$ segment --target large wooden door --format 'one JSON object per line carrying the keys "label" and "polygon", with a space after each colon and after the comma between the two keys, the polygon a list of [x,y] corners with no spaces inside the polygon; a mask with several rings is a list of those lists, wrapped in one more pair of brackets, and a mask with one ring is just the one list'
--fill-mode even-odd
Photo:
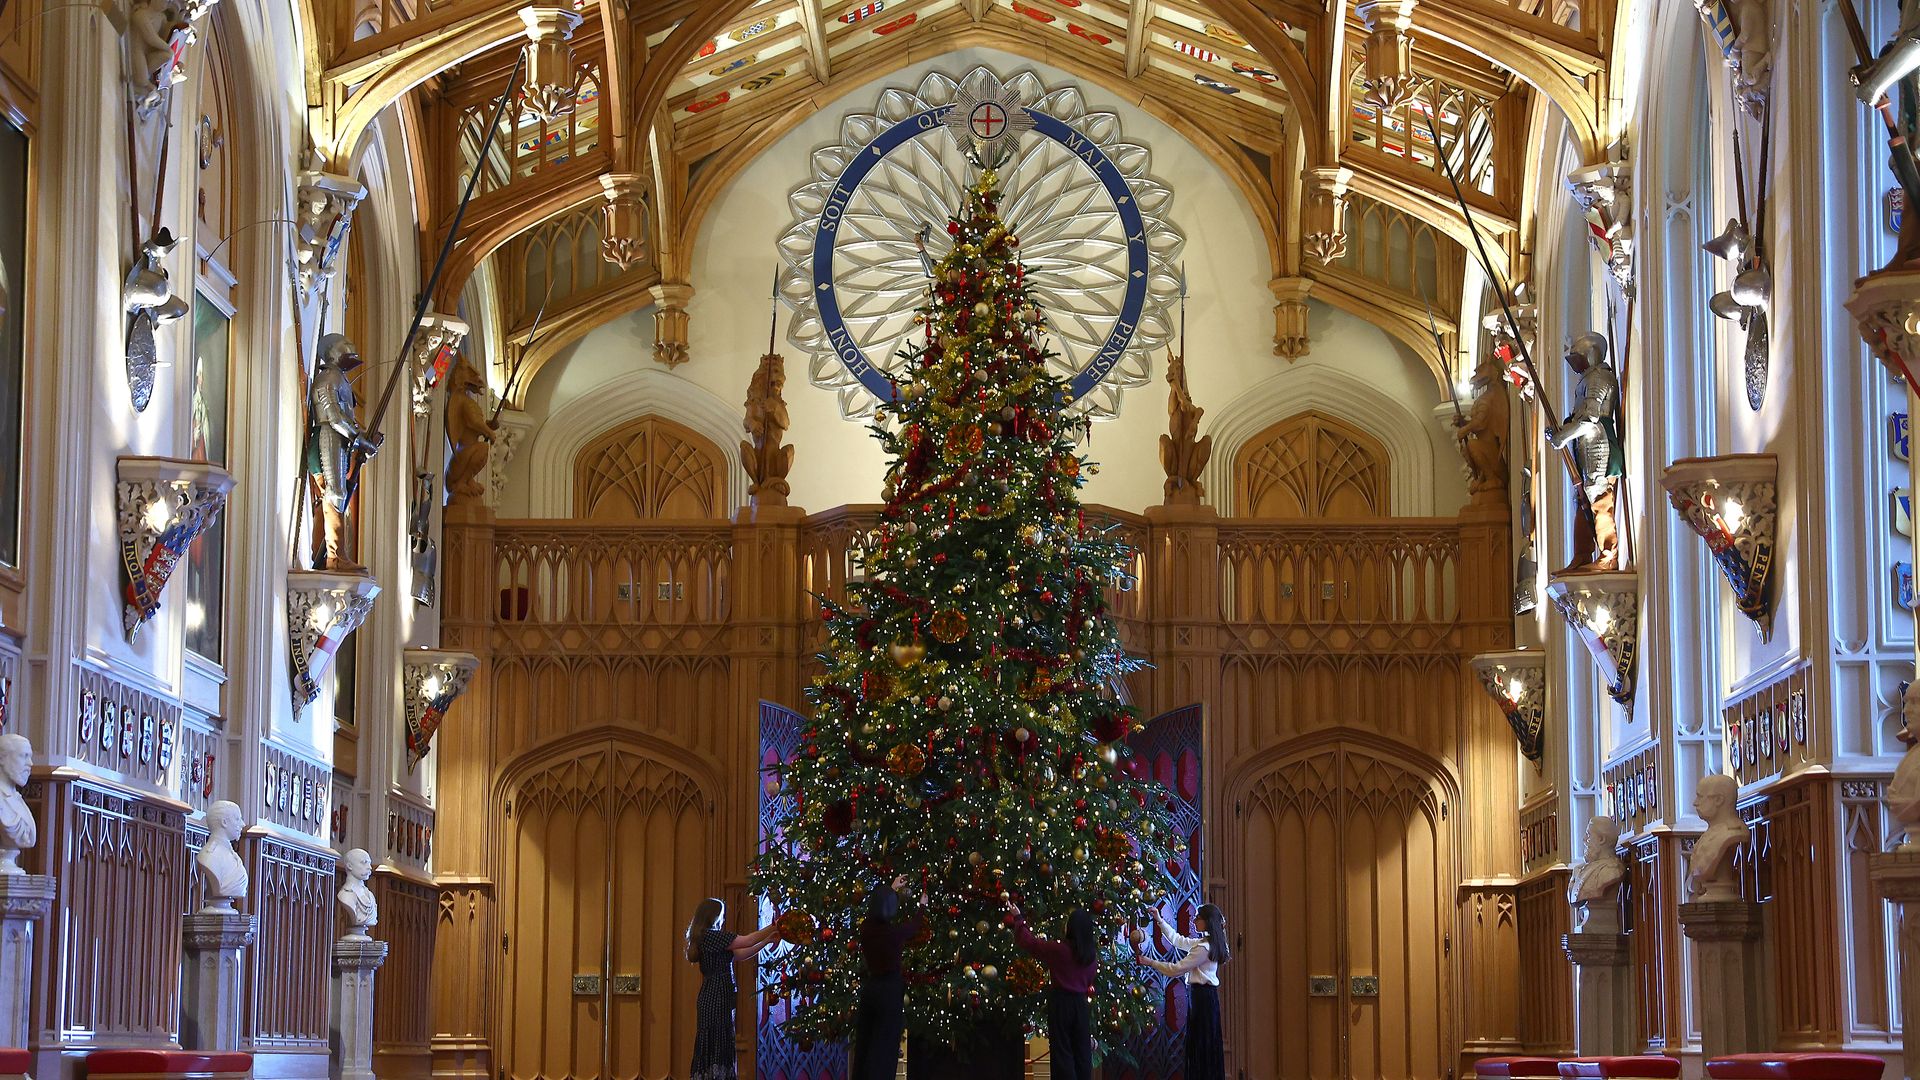
{"label": "large wooden door", "polygon": [[533,769],[511,788],[502,888],[506,898],[501,1067],[504,1080],[655,1080],[684,1073],[691,1054],[698,973],[680,952],[685,921],[712,886],[708,844],[713,809],[690,777],[615,736],[581,744]]}
{"label": "large wooden door", "polygon": [[1241,950],[1230,984],[1242,992],[1239,1058],[1245,1076],[1284,1080],[1445,1080],[1454,1054],[1454,986],[1451,937],[1454,879],[1447,787],[1414,751],[1348,740],[1318,740],[1257,776],[1240,799],[1243,888],[1239,901]]}

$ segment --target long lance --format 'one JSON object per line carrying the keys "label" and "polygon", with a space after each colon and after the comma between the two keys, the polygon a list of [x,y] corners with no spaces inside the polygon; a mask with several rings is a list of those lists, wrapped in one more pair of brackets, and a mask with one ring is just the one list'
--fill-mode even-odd
{"label": "long lance", "polygon": [[485,140],[479,145],[475,163],[442,244],[433,269],[418,299],[415,312],[396,361],[372,417],[371,431],[379,436],[383,416],[393,397],[401,376],[410,366],[408,358],[447,261],[458,237],[463,215],[474,193],[508,106],[513,97],[526,62],[526,52],[522,49],[508,78],[505,89],[497,102]]}
{"label": "long lance", "polygon": [[537,340],[537,332],[543,320],[553,289],[553,279],[549,277],[541,306],[537,311],[528,332],[527,340],[505,382],[499,399],[490,418],[490,423],[497,423],[512,392],[527,364],[526,355]]}
{"label": "long lance", "polygon": [[[1488,280],[1492,283],[1528,376],[1538,390],[1542,405],[1543,421],[1550,444],[1553,422],[1546,406],[1545,388],[1510,305],[1507,285],[1492,265],[1481,233],[1432,118],[1429,110],[1423,116],[1436,150],[1435,156],[1439,161],[1474,241],[1477,259]],[[1562,447],[1560,455],[1572,479],[1579,484],[1580,474],[1569,449]]]}
{"label": "long lance", "polygon": [[1437,354],[1448,388],[1449,400],[1457,421],[1464,422],[1464,416],[1460,406],[1451,363],[1448,358],[1446,346],[1438,333],[1430,302],[1423,292],[1422,297],[1430,336],[1435,345]]}

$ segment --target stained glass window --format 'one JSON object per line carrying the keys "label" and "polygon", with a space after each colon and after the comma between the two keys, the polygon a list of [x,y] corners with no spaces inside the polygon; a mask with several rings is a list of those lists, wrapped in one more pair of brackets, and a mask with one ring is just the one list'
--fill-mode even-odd
{"label": "stained glass window", "polygon": [[[196,294],[193,324],[192,387],[189,457],[224,466],[227,459],[228,389],[231,317],[203,294]],[[224,514],[190,546],[187,559],[187,647],[196,654],[219,663],[222,658],[224,547]]]}
{"label": "stained glass window", "polygon": [[23,387],[26,256],[28,140],[21,130],[0,116],[0,564],[18,566],[19,554]]}

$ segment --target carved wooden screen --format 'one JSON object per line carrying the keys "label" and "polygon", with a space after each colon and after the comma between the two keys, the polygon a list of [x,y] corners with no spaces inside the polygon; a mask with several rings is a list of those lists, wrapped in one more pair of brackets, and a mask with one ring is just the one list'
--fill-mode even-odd
{"label": "carved wooden screen", "polygon": [[[1192,933],[1194,915],[1203,901],[1203,860],[1203,725],[1202,706],[1196,703],[1161,715],[1128,740],[1136,770],[1147,774],[1165,790],[1167,815],[1188,848],[1160,869],[1155,888],[1163,891],[1160,913],[1182,933]],[[1106,1080],[1171,1080],[1181,1074],[1188,1001],[1184,980],[1149,974],[1149,985],[1161,1002],[1158,1024],[1124,1049],[1131,1062],[1112,1061],[1103,1068]],[[1167,955],[1165,942],[1153,943],[1160,955]]]}
{"label": "carved wooden screen", "polygon": [[1389,457],[1384,447],[1375,437],[1337,419],[1310,410],[1274,425],[1252,439],[1240,450],[1235,463],[1236,514],[1244,518],[1353,518],[1389,515]]}
{"label": "carved wooden screen", "polygon": [[1248,1018],[1239,1052],[1246,1075],[1291,1080],[1444,1080],[1452,1063],[1453,1031],[1450,966],[1453,877],[1448,807],[1440,786],[1427,770],[1390,752],[1343,740],[1319,742],[1261,775],[1241,802],[1240,954],[1234,974],[1256,1011]]}
{"label": "carved wooden screen", "polygon": [[588,742],[518,783],[513,790],[504,871],[506,947],[500,1076],[504,1080],[593,1080],[678,1075],[691,1058],[699,971],[686,962],[679,946],[687,917],[716,882],[709,859],[712,807],[689,776],[617,738]]}
{"label": "carved wooden screen", "polygon": [[[845,1080],[849,1063],[847,1046],[837,1043],[804,1046],[787,1037],[780,1027],[788,1017],[789,1005],[769,992],[756,992],[757,1037],[756,1074],[759,1080]],[[783,825],[797,813],[797,803],[791,791],[773,786],[776,766],[789,762],[799,751],[805,718],[792,710],[762,700],[759,707],[760,751],[759,849],[787,844]],[[780,943],[766,950],[762,962],[768,969],[789,946]],[[777,914],[765,900],[761,902],[760,925],[767,925]]]}
{"label": "carved wooden screen", "polygon": [[708,519],[723,516],[724,458],[708,440],[671,420],[648,416],[634,419],[594,439],[574,458],[574,517],[587,521],[637,521],[663,518]]}

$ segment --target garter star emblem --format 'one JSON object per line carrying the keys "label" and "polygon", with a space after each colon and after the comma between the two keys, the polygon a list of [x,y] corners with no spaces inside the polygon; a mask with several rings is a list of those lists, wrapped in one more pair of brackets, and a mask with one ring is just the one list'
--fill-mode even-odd
{"label": "garter star emblem", "polygon": [[1095,420],[1114,416],[1123,390],[1148,382],[1151,356],[1173,338],[1172,308],[1180,289],[1175,263],[1185,240],[1168,220],[1173,193],[1150,174],[1148,148],[1123,140],[1117,114],[1092,109],[1075,86],[1049,88],[1030,70],[1004,80],[983,66],[959,79],[932,72],[914,90],[886,89],[872,112],[843,117],[839,141],[812,154],[813,176],[789,195],[794,220],[781,238],[780,297],[795,310],[788,339],[808,355],[810,381],[837,393],[843,415],[858,419],[897,395],[892,372],[916,328],[914,317],[930,288],[927,267],[951,248],[945,225],[979,171],[993,168],[1002,180],[1002,214],[1020,240],[1027,285],[1047,312],[1052,372],[1065,380],[1073,406]]}

